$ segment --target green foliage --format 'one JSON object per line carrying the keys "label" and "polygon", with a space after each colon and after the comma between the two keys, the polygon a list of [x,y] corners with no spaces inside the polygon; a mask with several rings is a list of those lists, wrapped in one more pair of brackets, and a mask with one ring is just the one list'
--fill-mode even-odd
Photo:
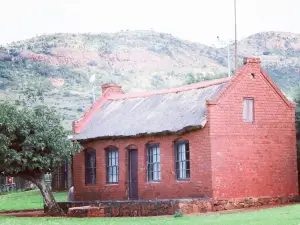
{"label": "green foliage", "polygon": [[11,61],[0,60],[0,88],[2,88],[14,86],[18,86],[24,82],[22,79],[26,76],[26,79],[31,78],[31,81],[34,82],[43,79],[45,80],[49,78],[62,78],[68,80],[74,81],[78,83],[81,82],[85,82],[87,79],[85,75],[79,72],[74,71],[72,68],[65,66],[56,66],[48,64],[41,62],[37,62],[23,59],[19,59],[13,62]]}
{"label": "green foliage", "polygon": [[51,89],[50,82],[46,80],[42,80],[33,82],[29,80],[29,81],[26,85],[26,86],[21,89],[19,98],[16,103],[17,105],[21,105],[28,106],[38,102],[42,102],[44,101],[45,93],[49,92]]}
{"label": "green foliage", "polygon": [[0,104],[0,174],[7,176],[19,176],[28,179],[28,177],[36,177],[37,174],[41,175],[55,168],[64,164],[66,160],[69,160],[72,155],[82,148],[77,142],[72,143],[68,138],[68,134],[61,125],[61,118],[55,110],[42,104],[44,99],[44,93],[47,92],[47,84],[41,85],[35,83],[22,88],[21,94],[16,104],[7,101]]}
{"label": "green foliage", "polygon": [[160,76],[154,75],[151,80],[151,85],[155,88],[153,89],[158,89],[163,88],[164,84],[164,81]]}
{"label": "green foliage", "polygon": [[79,107],[78,109],[77,107],[77,111],[80,112],[84,112],[84,108],[83,107]]}
{"label": "green foliage", "polygon": [[295,116],[296,126],[296,130],[297,134],[299,134],[300,136],[300,86],[296,88],[295,89],[293,93],[294,100],[296,104],[295,114],[296,118]]}
{"label": "green foliage", "polygon": [[183,217],[183,213],[182,210],[177,210],[174,215],[175,218],[182,217]]}
{"label": "green foliage", "polygon": [[225,73],[221,73],[214,75],[206,75],[199,73],[195,74],[190,72],[189,74],[188,72],[185,82],[185,84],[190,84],[199,82],[204,81],[212,80],[222,78],[227,77],[227,74]]}
{"label": "green foliage", "polygon": [[88,62],[88,65],[91,66],[97,66],[97,62],[94,60],[92,60]]}
{"label": "green foliage", "polygon": [[63,165],[66,160],[69,160],[71,155],[81,149],[78,143],[73,143],[67,139],[67,135],[60,123],[60,118],[55,110],[42,105],[38,105],[31,108],[28,107],[20,108],[10,103],[6,102],[1,104],[0,105],[0,174],[12,176],[32,175],[35,173],[44,173],[58,166]]}

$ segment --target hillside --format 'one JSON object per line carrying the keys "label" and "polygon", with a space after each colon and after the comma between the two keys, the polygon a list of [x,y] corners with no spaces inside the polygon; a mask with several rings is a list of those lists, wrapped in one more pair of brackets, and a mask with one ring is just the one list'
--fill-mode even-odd
{"label": "hillside", "polygon": [[[46,99],[47,104],[55,107],[64,115],[66,128],[70,129],[70,122],[79,117],[85,108],[90,106],[92,98],[92,85],[89,81],[90,76],[95,75],[96,94],[100,94],[99,86],[103,83],[110,82],[120,83],[126,91],[138,91],[172,87],[199,80],[216,78],[226,76],[227,49],[219,49],[178,39],[169,34],[159,33],[151,31],[128,31],[119,33],[95,34],[57,34],[40,36],[27,40],[15,42],[0,48],[0,101],[6,98],[15,99],[23,86],[42,85],[47,94]],[[300,53],[300,35],[296,34],[275,32],[268,32],[253,35],[239,42],[239,53],[240,65],[243,56],[256,56],[261,57],[264,67],[270,74],[275,82],[286,92],[300,84],[300,63],[297,58]],[[232,47],[232,65],[233,63],[233,44]]]}

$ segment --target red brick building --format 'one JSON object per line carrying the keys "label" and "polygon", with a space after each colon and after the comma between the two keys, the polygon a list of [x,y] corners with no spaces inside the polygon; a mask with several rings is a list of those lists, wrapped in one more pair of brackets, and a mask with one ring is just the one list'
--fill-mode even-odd
{"label": "red brick building", "polygon": [[102,95],[82,119],[73,123],[74,137],[86,148],[74,157],[73,171],[76,200],[112,200],[145,199],[192,198],[206,197],[227,198],[298,195],[298,189],[295,123],[295,106],[285,97],[260,66],[260,60],[256,58],[248,58],[234,77],[198,83],[176,88],[143,93],[125,94],[119,85],[107,84],[102,86]]}

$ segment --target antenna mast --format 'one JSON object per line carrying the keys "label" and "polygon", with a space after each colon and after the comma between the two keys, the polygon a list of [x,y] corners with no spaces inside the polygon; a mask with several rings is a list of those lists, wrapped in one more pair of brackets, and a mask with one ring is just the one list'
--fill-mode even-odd
{"label": "antenna mast", "polygon": [[237,70],[237,59],[238,61],[237,56],[237,26],[236,17],[237,19],[236,10],[236,0],[234,0],[234,12],[235,28],[235,73]]}

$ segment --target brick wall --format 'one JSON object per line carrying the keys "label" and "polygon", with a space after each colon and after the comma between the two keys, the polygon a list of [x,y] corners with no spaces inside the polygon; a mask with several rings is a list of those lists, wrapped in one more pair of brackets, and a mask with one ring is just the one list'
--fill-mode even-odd
{"label": "brick wall", "polygon": [[[182,136],[174,135],[149,137],[129,138],[110,140],[98,140],[83,144],[86,149],[91,148],[96,150],[96,163],[97,167],[96,176],[97,180],[95,185],[85,185],[84,151],[77,154],[74,158],[74,172],[75,200],[121,200],[128,199],[127,164],[127,153],[126,146],[135,145],[138,149],[138,191],[139,199],[166,198],[187,198],[207,196],[212,196],[211,181],[211,175],[210,152],[208,134],[208,127],[201,130],[190,132]],[[178,139],[188,140],[190,145],[190,160],[191,176],[190,181],[176,181],[174,167],[174,141]],[[146,144],[150,142],[160,143],[161,165],[161,181],[154,183],[148,183],[146,177]],[[106,184],[105,153],[104,149],[109,146],[116,146],[119,150],[119,184]]]}
{"label": "brick wall", "polygon": [[[98,140],[83,144],[85,148],[91,148],[96,150],[97,168],[97,181],[96,185],[85,186],[84,151],[78,153],[74,158],[74,172],[75,200],[123,200],[128,199],[127,164],[127,147],[134,144],[138,149],[138,191],[139,199],[190,198],[208,196],[229,198],[298,195],[298,189],[296,143],[294,107],[283,98],[270,83],[269,79],[262,74],[258,60],[252,60],[234,77],[231,84],[216,101],[208,102],[207,116],[208,122],[204,129],[187,133],[182,136],[172,135],[164,136],[129,138],[110,140]],[[175,181],[173,142],[180,138],[190,141],[191,181]],[[145,145],[150,142],[159,143],[161,151],[161,181],[156,183],[148,183],[146,179],[146,152]],[[116,146],[119,150],[119,184],[106,184],[105,157],[105,149],[109,146]],[[254,123],[248,123],[243,121],[243,97],[254,97]]]}
{"label": "brick wall", "polygon": [[[297,183],[296,148],[295,136],[294,108],[287,104],[275,91],[264,77],[260,70],[259,63],[249,63],[244,67],[239,75],[237,75],[232,84],[216,102],[208,105],[208,119],[210,123],[211,148],[212,154],[213,193],[214,197],[220,197],[271,196],[281,196],[294,195],[298,194]],[[249,123],[243,122],[243,97],[254,97],[254,123]],[[251,77],[251,73],[255,74],[254,78]]]}

